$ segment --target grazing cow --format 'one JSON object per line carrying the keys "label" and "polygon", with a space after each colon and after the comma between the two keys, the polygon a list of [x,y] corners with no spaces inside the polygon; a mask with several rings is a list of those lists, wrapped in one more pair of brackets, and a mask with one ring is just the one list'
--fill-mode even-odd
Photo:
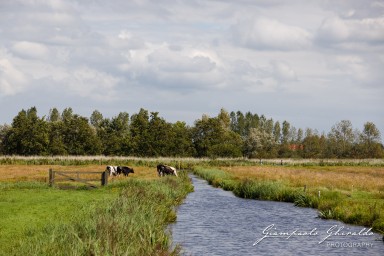
{"label": "grazing cow", "polygon": [[123,176],[128,176],[130,172],[131,173],[135,173],[134,172],[133,168],[127,167],[128,166],[123,166],[119,168],[121,168],[121,172],[125,175]]}
{"label": "grazing cow", "polygon": [[128,176],[130,172],[131,173],[134,173],[134,170],[132,168],[125,166],[107,166],[106,169],[106,171],[108,171],[111,177],[112,176],[118,176],[122,173],[125,175],[123,176]]}
{"label": "grazing cow", "polygon": [[106,169],[106,171],[108,171],[110,176],[117,176],[118,174],[117,172],[118,166],[107,166]]}
{"label": "grazing cow", "polygon": [[176,168],[173,167],[160,164],[158,165],[157,166],[157,170],[158,174],[160,177],[166,175],[173,175],[178,176],[177,173]]}

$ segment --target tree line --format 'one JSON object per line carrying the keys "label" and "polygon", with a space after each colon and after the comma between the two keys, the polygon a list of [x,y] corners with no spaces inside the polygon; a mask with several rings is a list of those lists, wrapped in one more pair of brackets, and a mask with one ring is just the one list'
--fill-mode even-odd
{"label": "tree line", "polygon": [[161,156],[174,157],[237,157],[260,158],[384,158],[384,148],[381,142],[381,134],[373,122],[366,122],[362,130],[353,129],[351,122],[347,120],[343,120],[335,124],[328,134],[318,132],[312,129],[296,129],[287,121],[280,122],[264,116],[249,112],[243,113],[239,111],[230,113],[222,108],[216,117],[211,117],[204,115],[191,126],[182,121],[170,123],[160,116],[158,112],[150,112],[144,109],[130,116],[127,112],[122,112],[111,118],[104,118],[101,112],[95,110],[89,118],[75,114],[71,108],[66,108],[60,113],[57,108],[51,109],[48,116],[38,117],[36,106],[26,110],[21,110],[14,118],[11,125],[5,124],[0,126],[0,154],[7,155],[93,155],[122,156],[157,157]]}

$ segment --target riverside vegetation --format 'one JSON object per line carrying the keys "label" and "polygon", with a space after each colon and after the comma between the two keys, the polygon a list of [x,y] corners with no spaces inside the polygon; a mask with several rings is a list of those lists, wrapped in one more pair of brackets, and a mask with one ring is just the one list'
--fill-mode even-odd
{"label": "riverside vegetation", "polygon": [[[155,167],[159,162],[175,166],[179,169],[193,169],[193,172],[207,180],[213,185],[227,190],[231,190],[238,196],[248,198],[292,202],[296,205],[317,208],[321,217],[337,219],[349,223],[373,227],[375,231],[384,233],[384,194],[384,160],[301,160],[283,159],[283,167],[280,159],[264,161],[243,159],[149,158],[90,156],[75,157],[71,156],[37,157],[4,156],[0,160],[0,255],[178,255],[179,247],[170,251],[170,235],[166,231],[166,226],[177,218],[174,209],[193,188],[184,170],[179,172],[181,177],[158,178]],[[48,170],[104,171],[105,165],[112,164],[134,166],[135,173],[127,178],[115,178],[108,186],[90,190],[80,186],[75,189],[66,190],[48,187]]]}
{"label": "riverside vegetation", "polygon": [[[33,175],[35,179],[43,178],[43,169],[46,177],[48,166],[40,165],[12,166],[25,171],[24,176],[14,177],[6,177],[0,183],[0,255],[178,255],[178,247],[170,251],[171,238],[165,227],[170,223],[176,220],[176,214],[173,208],[178,205],[193,188],[187,175],[182,171],[178,178],[173,177],[157,178],[154,170],[139,166],[138,171],[127,179],[117,179],[105,187],[89,190],[84,187],[68,190],[50,187],[44,182],[26,180],[22,177]],[[66,166],[65,169],[88,170],[94,170],[102,166]],[[0,174],[8,172],[11,166],[5,165],[0,165]],[[55,166],[57,170],[61,166]]]}
{"label": "riverside vegetation", "polygon": [[213,186],[233,191],[235,195],[243,198],[291,202],[300,207],[310,207],[318,209],[320,217],[326,219],[335,219],[347,223],[371,227],[375,231],[384,234],[384,167],[334,166],[315,166],[307,167],[277,166],[271,165],[269,166],[258,166],[214,168],[195,168],[193,173],[205,179]]}

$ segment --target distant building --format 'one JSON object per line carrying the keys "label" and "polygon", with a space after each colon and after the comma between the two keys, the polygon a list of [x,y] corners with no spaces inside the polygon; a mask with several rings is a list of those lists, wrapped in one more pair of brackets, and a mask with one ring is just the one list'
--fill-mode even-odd
{"label": "distant building", "polygon": [[294,151],[302,150],[304,149],[304,145],[302,144],[289,144],[288,146],[289,150]]}

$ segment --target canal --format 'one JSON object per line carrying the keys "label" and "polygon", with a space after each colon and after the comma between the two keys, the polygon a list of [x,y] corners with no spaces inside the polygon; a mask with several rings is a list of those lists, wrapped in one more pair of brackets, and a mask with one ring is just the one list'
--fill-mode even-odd
{"label": "canal", "polygon": [[194,188],[194,192],[190,193],[183,204],[177,210],[177,221],[171,227],[174,246],[177,244],[182,246],[182,255],[284,255],[384,255],[384,243],[380,234],[374,233],[368,228],[357,226],[347,225],[337,221],[320,219],[315,209],[296,207],[291,203],[254,200],[235,197],[232,192],[209,186],[206,181],[191,175]]}

